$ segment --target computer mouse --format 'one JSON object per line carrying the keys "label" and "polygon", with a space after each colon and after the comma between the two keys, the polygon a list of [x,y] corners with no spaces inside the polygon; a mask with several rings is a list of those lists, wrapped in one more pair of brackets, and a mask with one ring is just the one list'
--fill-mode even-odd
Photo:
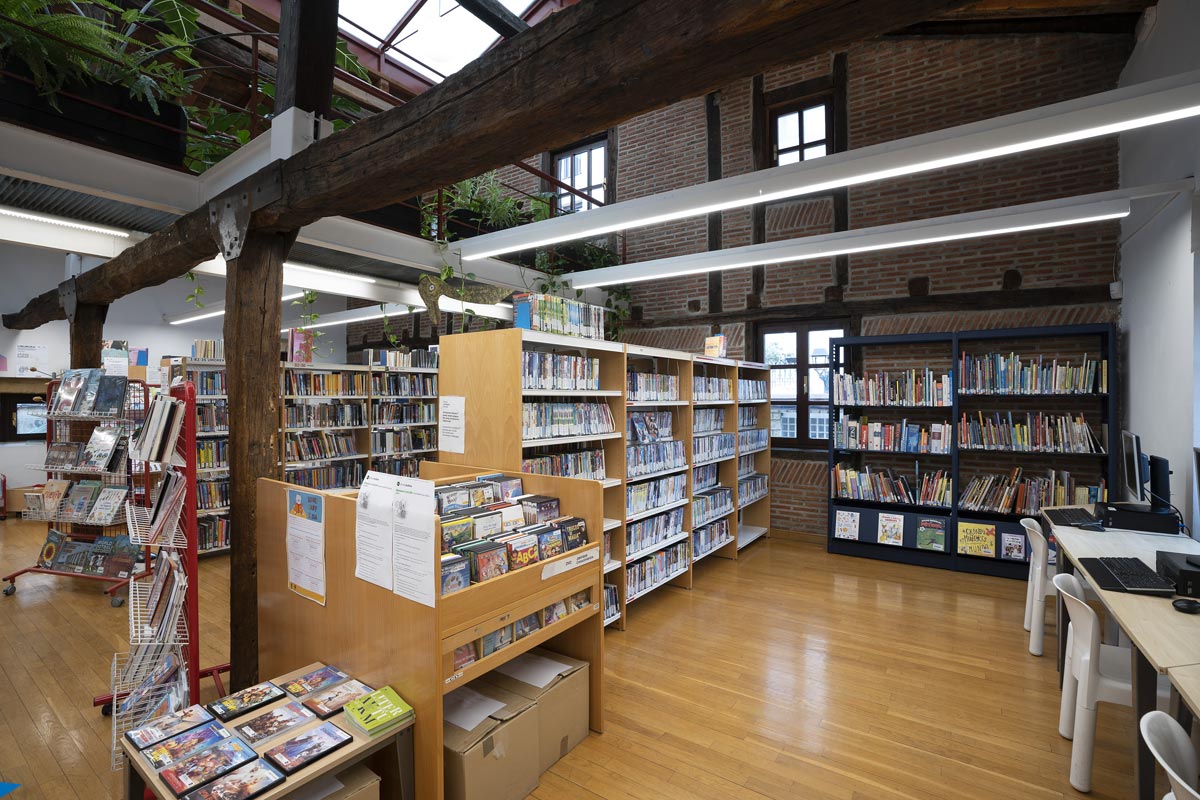
{"label": "computer mouse", "polygon": [[1173,601],[1173,607],[1179,612],[1193,614],[1200,613],[1200,601],[1186,598],[1180,598]]}

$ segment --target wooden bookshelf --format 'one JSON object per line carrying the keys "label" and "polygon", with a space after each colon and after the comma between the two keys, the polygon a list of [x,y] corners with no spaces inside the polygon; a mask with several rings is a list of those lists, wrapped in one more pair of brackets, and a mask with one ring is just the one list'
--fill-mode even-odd
{"label": "wooden bookshelf", "polygon": [[[258,563],[260,667],[263,674],[283,673],[286,666],[317,661],[335,664],[372,686],[391,685],[414,707],[418,722],[414,728],[416,796],[436,800],[443,797],[442,696],[538,645],[589,663],[589,727],[599,733],[603,728],[603,624],[600,561],[603,491],[598,482],[521,474],[526,491],[559,498],[562,513],[581,517],[587,522],[587,546],[443,597],[437,595],[433,608],[410,600],[354,576],[356,494],[321,492],[325,505],[326,606],[319,605],[287,589],[286,537],[287,490],[298,488],[278,481],[260,478],[258,492],[259,526]],[[465,667],[454,668],[454,649],[582,590],[591,592],[591,604]],[[421,475],[439,485],[463,481],[490,472],[515,470],[472,469],[444,463],[422,462]],[[435,585],[440,586],[436,547],[428,555],[434,562]]]}
{"label": "wooden bookshelf", "polygon": [[228,413],[225,383],[226,365],[223,359],[184,357],[172,357],[164,363],[168,386],[177,378],[193,382],[196,392],[196,410],[197,414],[195,460],[197,475],[197,493],[196,504],[200,557],[228,552],[232,541],[228,504]]}
{"label": "wooden bookshelf", "polygon": [[[738,510],[736,535],[737,549],[741,550],[758,539],[770,535],[770,478],[771,466],[769,389],[770,385],[770,370],[765,364],[742,361],[738,365],[737,405],[738,411],[737,428],[739,437],[736,467],[738,484],[735,496]],[[748,486],[748,475],[765,477],[766,492],[744,492],[743,488]],[[753,434],[763,439],[764,443],[755,442],[743,447],[743,440]],[[756,390],[761,384],[761,391],[744,391],[748,387],[746,382],[753,382]],[[749,418],[748,423],[743,425],[743,417]]]}
{"label": "wooden bookshelf", "polygon": [[[420,460],[434,458],[437,447],[437,407],[439,372],[438,367],[385,366],[370,363],[370,398],[368,402],[368,419],[372,470],[407,476],[417,476]],[[390,444],[378,440],[389,435],[399,440]],[[367,359],[371,359],[371,351],[367,351]]]}

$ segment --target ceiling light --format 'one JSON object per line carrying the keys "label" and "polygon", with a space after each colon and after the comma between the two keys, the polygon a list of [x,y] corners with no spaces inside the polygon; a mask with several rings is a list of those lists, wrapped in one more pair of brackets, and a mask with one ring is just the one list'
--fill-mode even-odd
{"label": "ceiling light", "polygon": [[346,280],[350,280],[370,284],[377,283],[376,279],[367,276],[295,263],[286,260],[283,265],[285,271],[295,271]]}
{"label": "ceiling light", "polygon": [[464,240],[456,246],[463,262],[745,206],[836,189],[1074,142],[1200,115],[1200,70],[974,123],[719,180],[553,218]]}
{"label": "ceiling light", "polygon": [[1129,214],[1129,198],[1119,198],[1093,202],[1053,201],[896,224],[682,256],[573,273],[564,277],[574,289],[666,278],[767,264],[826,258],[841,255],[916,246],[1118,219]]}
{"label": "ceiling light", "polygon": [[45,223],[78,230],[109,235],[121,238],[130,238],[131,231],[80,222],[64,218],[28,212],[8,207],[0,207],[0,215],[21,219]]}
{"label": "ceiling light", "polygon": [[[305,330],[351,324],[404,315],[410,313],[406,308],[387,312],[377,311],[370,314],[324,321],[312,324],[295,326],[296,328]],[[279,332],[287,333],[291,328],[284,328]]]}
{"label": "ceiling light", "polygon": [[[180,325],[217,317],[225,314],[225,308],[222,307],[192,315],[186,315],[180,318],[168,319],[169,325]],[[304,296],[305,292],[299,292],[282,295],[281,302],[285,302],[298,299]]]}

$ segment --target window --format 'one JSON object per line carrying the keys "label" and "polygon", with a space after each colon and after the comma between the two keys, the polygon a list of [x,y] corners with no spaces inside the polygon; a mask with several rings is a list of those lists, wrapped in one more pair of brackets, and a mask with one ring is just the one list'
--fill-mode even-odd
{"label": "window", "polygon": [[[554,154],[554,174],[558,180],[602,203],[606,203],[607,163],[607,140],[595,141]],[[559,212],[576,212],[593,208],[593,204],[570,192],[555,186]]]}
{"label": "window", "polygon": [[817,101],[812,100],[803,103],[772,109],[770,113],[770,126],[772,166],[784,165],[826,156],[833,149],[831,140],[833,127],[832,112],[833,104],[827,100]]}
{"label": "window", "polygon": [[799,448],[823,448],[827,446],[830,433],[830,415],[829,368],[831,340],[846,334],[848,326],[842,321],[826,321],[817,323],[783,324],[760,327],[762,360],[771,368],[771,433],[773,446]]}

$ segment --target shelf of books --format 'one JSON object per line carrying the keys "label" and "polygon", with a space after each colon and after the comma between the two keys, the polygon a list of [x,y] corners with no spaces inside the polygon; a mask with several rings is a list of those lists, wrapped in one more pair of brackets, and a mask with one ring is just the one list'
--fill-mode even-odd
{"label": "shelf of books", "polygon": [[396,475],[417,476],[419,461],[435,458],[437,447],[438,352],[419,349],[406,352],[391,350],[364,350],[364,359],[370,370],[370,390],[369,410],[371,469]]}
{"label": "shelf of books", "polygon": [[766,364],[742,361],[738,363],[737,400],[737,481],[736,496],[737,512],[736,535],[737,549],[741,550],[758,539],[769,536],[770,524],[770,506],[769,489],[771,454],[770,449],[770,416],[769,389],[770,371]]}
{"label": "shelf of books", "polygon": [[[443,697],[537,646],[589,663],[589,726],[598,733],[603,727],[603,614],[601,574],[604,490],[598,482],[522,473],[518,470],[480,470],[446,463],[422,462],[422,480],[372,473],[356,494],[321,492],[262,478],[259,483],[259,581],[261,669],[268,674],[281,672],[283,665],[314,662],[335,663],[371,686],[392,685],[411,705],[419,722],[414,729],[416,796],[438,800],[443,796]],[[287,556],[279,544],[287,536],[289,512],[299,501],[303,507],[321,506],[325,546],[324,605],[289,589]],[[405,553],[378,561],[377,569],[364,569],[355,531],[365,532],[382,523],[388,541],[405,542]],[[405,508],[403,522],[394,517],[398,502]],[[372,620],[387,619],[388,625],[374,626]]]}
{"label": "shelf of books", "polygon": [[129,458],[131,433],[145,416],[149,393],[143,382],[107,374],[101,369],[67,370],[61,379],[47,384],[47,441],[45,462],[27,468],[45,472],[48,480],[38,489],[25,493],[25,518],[48,522],[47,538],[35,565],[4,576],[6,596],[16,593],[16,578],[23,574],[36,573],[88,579],[102,582],[115,607],[125,602],[115,593],[127,586],[137,570],[139,547],[125,535],[127,501],[148,502],[152,477],[145,469],[135,469]]}
{"label": "shelf of books", "polygon": [[348,490],[358,487],[371,463],[371,436],[368,412],[372,376],[369,365],[361,365],[285,362],[282,366],[282,396],[280,425],[283,431],[281,480],[301,486],[326,490]]}
{"label": "shelf of books", "polygon": [[986,574],[1023,578],[1027,571],[1029,546],[1019,520],[1051,504],[1092,503],[1105,498],[1114,476],[1113,456],[1117,434],[1115,331],[1110,325],[1083,325],[876,337],[851,337],[835,340],[831,360],[831,397],[829,551]]}
{"label": "shelf of books", "polygon": [[[229,509],[229,424],[225,361],[220,358],[194,356],[170,358],[168,385],[175,379],[190,381],[195,388],[197,413],[195,463],[198,472],[197,493],[198,548],[201,557],[229,552],[231,540]],[[193,345],[193,353],[223,353],[223,343],[219,340],[198,340]]]}

